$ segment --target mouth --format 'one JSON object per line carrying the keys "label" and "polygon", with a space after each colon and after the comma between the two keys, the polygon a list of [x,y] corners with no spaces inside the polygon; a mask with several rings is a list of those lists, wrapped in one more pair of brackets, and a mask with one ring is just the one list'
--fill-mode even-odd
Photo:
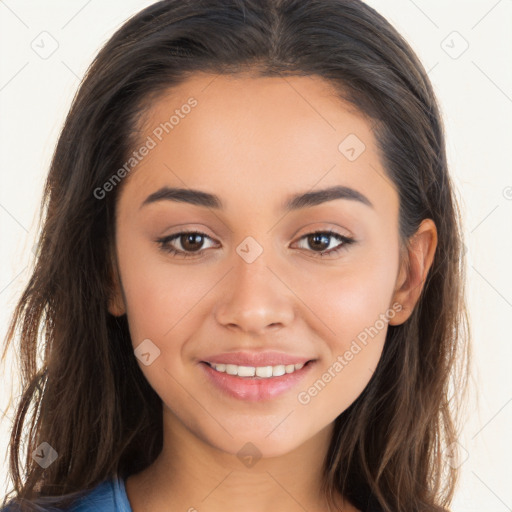
{"label": "mouth", "polygon": [[213,363],[206,361],[201,361],[216,371],[221,373],[225,373],[229,375],[245,378],[264,379],[279,377],[286,374],[291,374],[300,370],[309,363],[313,362],[313,360],[309,360],[304,363],[300,363],[284,365],[250,366],[246,366],[223,363]]}
{"label": "mouth", "polygon": [[217,389],[221,390],[224,395],[244,401],[257,402],[271,400],[295,388],[302,379],[310,372],[317,362],[316,358],[303,362],[285,365],[249,366],[244,366],[226,363],[220,363],[201,360],[199,366],[206,375],[209,382]]}

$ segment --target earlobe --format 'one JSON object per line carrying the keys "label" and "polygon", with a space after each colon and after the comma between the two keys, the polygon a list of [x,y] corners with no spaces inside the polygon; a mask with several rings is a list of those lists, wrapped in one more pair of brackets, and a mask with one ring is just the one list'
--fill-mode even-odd
{"label": "earlobe", "polygon": [[406,260],[402,261],[395,291],[393,298],[392,303],[399,302],[402,306],[402,310],[395,315],[389,322],[390,325],[399,325],[405,322],[411,315],[418,301],[424,286],[429,271],[433,261],[437,245],[437,231],[434,222],[430,219],[424,219],[415,234],[411,237],[407,252]]}

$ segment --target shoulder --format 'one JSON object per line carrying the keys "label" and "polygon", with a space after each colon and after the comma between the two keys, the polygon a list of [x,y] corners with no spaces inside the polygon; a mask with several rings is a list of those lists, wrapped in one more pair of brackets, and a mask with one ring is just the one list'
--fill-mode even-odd
{"label": "shoulder", "polygon": [[[123,480],[115,477],[111,479],[105,480],[84,494],[74,502],[70,508],[64,509],[68,512],[132,512],[126,493]],[[55,512],[65,510],[54,506],[46,507],[38,503],[41,511]],[[19,508],[14,505],[8,505],[4,508],[0,509],[0,512],[18,512]]]}
{"label": "shoulder", "polygon": [[87,512],[95,510],[107,512],[116,511],[114,497],[114,490],[112,480],[106,480],[95,487],[82,497],[75,502],[73,506],[69,510],[69,512]]}
{"label": "shoulder", "polygon": [[98,485],[77,501],[68,512],[90,512],[94,511],[109,512],[132,512],[127,496],[124,481],[124,479],[114,476],[113,478],[106,480]]}

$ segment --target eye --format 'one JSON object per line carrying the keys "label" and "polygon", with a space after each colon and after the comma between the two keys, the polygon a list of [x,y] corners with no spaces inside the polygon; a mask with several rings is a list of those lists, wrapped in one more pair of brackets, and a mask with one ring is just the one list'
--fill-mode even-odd
{"label": "eye", "polygon": [[[206,248],[203,247],[204,239],[212,239],[208,235],[195,231],[189,231],[185,232],[181,232],[156,240],[162,251],[172,254],[175,257],[187,258],[202,254]],[[301,237],[300,241],[304,240],[309,247],[313,248],[312,252],[317,256],[322,257],[326,254],[330,255],[335,254],[342,250],[346,249],[348,245],[356,241],[351,238],[330,230],[326,231],[318,231],[307,234]],[[338,244],[333,249],[327,250],[332,243],[332,239],[338,239]],[[181,249],[172,244],[178,241]]]}
{"label": "eye", "polygon": [[[210,237],[203,233],[195,231],[190,231],[186,232],[182,232],[159,239],[157,241],[163,251],[171,254],[176,257],[181,257],[185,258],[189,257],[193,257],[197,254],[201,254],[205,248],[202,247],[205,238],[211,239]],[[180,249],[170,244],[175,241],[178,241],[182,248]]]}
{"label": "eye", "polygon": [[[302,241],[303,239],[306,245],[315,249],[311,252],[316,253],[314,257],[323,257],[325,254],[330,255],[336,254],[342,250],[348,249],[346,247],[356,241],[352,238],[348,237],[331,230],[325,231],[318,231],[311,233],[305,235],[298,240]],[[331,239],[337,239],[339,243],[329,250],[327,250],[334,240]]]}

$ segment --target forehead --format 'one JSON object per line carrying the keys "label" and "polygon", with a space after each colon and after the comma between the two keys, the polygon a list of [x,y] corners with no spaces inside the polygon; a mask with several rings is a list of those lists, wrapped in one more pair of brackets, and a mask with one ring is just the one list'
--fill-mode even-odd
{"label": "forehead", "polygon": [[234,187],[241,203],[261,199],[307,189],[320,188],[341,184],[358,189],[368,196],[375,196],[395,193],[382,167],[371,123],[352,105],[340,99],[332,85],[318,76],[294,77],[257,77],[246,75],[225,75],[196,73],[155,100],[144,114],[139,145],[151,139],[153,147],[131,172],[127,183],[131,197],[139,203],[158,186],[170,186],[208,190],[225,197],[228,205],[235,206]]}

